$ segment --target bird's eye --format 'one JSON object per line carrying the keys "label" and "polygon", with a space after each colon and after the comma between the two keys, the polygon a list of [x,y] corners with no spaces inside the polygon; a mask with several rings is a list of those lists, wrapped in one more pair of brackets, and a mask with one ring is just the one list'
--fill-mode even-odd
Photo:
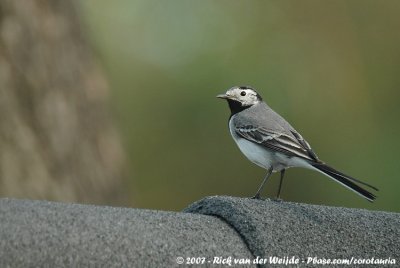
{"label": "bird's eye", "polygon": [[240,95],[241,93],[241,96],[245,96],[246,94],[246,92],[245,91],[241,91]]}

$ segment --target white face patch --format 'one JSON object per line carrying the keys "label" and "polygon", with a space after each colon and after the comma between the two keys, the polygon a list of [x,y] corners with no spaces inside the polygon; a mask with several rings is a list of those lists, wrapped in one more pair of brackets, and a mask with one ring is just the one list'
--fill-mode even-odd
{"label": "white face patch", "polygon": [[249,88],[233,87],[226,92],[226,95],[230,98],[239,102],[244,106],[250,106],[256,104],[260,102],[257,92],[252,89]]}

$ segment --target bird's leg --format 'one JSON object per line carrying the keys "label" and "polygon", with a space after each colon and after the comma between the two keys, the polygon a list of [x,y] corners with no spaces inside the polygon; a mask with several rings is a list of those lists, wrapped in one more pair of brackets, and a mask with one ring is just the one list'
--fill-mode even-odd
{"label": "bird's leg", "polygon": [[282,169],[281,172],[280,181],[278,190],[277,197],[278,201],[280,199],[280,195],[282,187],[284,175],[285,173],[285,169]]}
{"label": "bird's leg", "polygon": [[257,193],[251,198],[254,199],[260,199],[260,193],[261,193],[263,189],[265,184],[272,173],[273,167],[272,169],[272,165],[268,170],[268,171],[262,183],[257,191]]}

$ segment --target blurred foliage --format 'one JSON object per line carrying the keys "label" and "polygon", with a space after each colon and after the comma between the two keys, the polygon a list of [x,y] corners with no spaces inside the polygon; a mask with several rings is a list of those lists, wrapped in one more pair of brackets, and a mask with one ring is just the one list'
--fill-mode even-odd
{"label": "blurred foliage", "polygon": [[[310,143],[321,159],[342,171],[377,186],[380,190],[376,203],[372,204],[318,173],[300,169],[289,169],[283,187],[283,198],[288,201],[364,208],[378,210],[400,211],[399,146],[400,49],[400,2],[395,0],[379,1],[368,0],[334,1],[230,1],[226,0],[124,1],[87,0],[80,2],[88,33],[110,79],[115,117],[119,124],[131,162],[131,180],[132,202],[139,207],[160,209],[181,210],[190,203],[209,195],[250,196],[254,194],[266,171],[252,164],[241,154],[231,138],[227,128],[229,113],[227,104],[214,97],[232,86],[244,84],[256,87],[269,105],[288,120]],[[272,197],[276,194],[279,175],[274,175],[267,185],[266,195]]]}

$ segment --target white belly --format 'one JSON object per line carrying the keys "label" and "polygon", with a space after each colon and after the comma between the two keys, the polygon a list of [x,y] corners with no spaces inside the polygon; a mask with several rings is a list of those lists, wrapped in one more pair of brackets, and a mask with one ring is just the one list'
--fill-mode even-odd
{"label": "white belly", "polygon": [[266,169],[268,169],[274,164],[273,161],[273,157],[274,159],[273,153],[268,151],[264,149],[260,146],[252,142],[246,140],[242,138],[241,138],[234,139],[240,150],[249,160],[257,165]]}

